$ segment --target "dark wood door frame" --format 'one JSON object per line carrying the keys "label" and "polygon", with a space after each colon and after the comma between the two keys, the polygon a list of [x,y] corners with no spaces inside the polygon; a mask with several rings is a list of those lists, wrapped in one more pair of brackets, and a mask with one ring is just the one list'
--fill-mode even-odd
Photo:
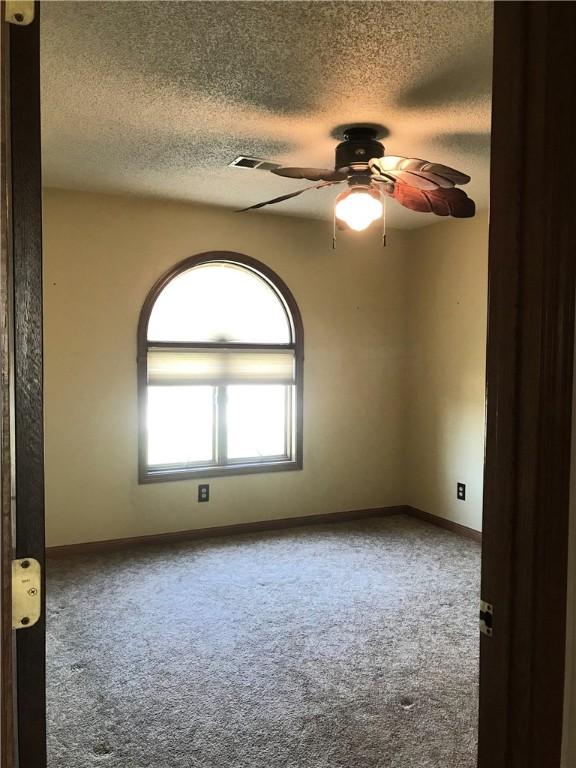
{"label": "dark wood door frame", "polygon": [[[10,313],[11,420],[9,426],[12,435],[8,461],[3,453],[3,476],[14,477],[13,489],[15,516],[14,535],[10,547],[3,548],[3,554],[11,550],[15,558],[31,557],[39,561],[44,575],[44,466],[43,443],[42,286],[42,227],[40,113],[39,2],[35,2],[35,20],[29,25],[8,24],[2,19],[5,47],[2,51],[5,93],[2,105],[8,108],[6,118],[8,243],[6,251],[9,275]],[[15,735],[16,760],[19,768],[41,768],[46,765],[45,630],[45,592],[43,575],[42,582],[42,618],[34,626],[13,632],[14,699],[17,723]],[[3,513],[7,513],[6,506],[11,499],[3,499]],[[3,670],[6,683],[10,683],[7,671]],[[3,615],[3,627],[10,618]]]}
{"label": "dark wood door frame", "polygon": [[576,4],[559,2],[497,2],[495,12],[487,374],[487,418],[484,505],[482,592],[484,599],[494,603],[494,635],[481,638],[479,757],[480,768],[557,768],[560,764],[563,704],[573,356],[576,231],[573,221],[576,199],[574,138],[576,134],[576,92],[572,81],[576,48]]}
{"label": "dark wood door frame", "polygon": [[12,735],[14,731],[12,650],[13,640],[11,628],[11,562],[13,555],[12,540],[11,409],[10,358],[10,334],[11,312],[7,223],[9,219],[7,192],[7,169],[8,165],[7,130],[8,111],[5,100],[5,67],[7,58],[4,54],[7,43],[7,25],[0,24],[0,102],[2,106],[0,118],[0,316],[0,455],[2,473],[0,480],[1,491],[0,504],[0,616],[1,620],[0,647],[0,689],[2,693],[0,705],[0,768],[11,768],[14,761],[14,747]]}
{"label": "dark wood door frame", "polygon": [[[572,3],[496,3],[489,280],[489,321],[487,371],[487,427],[482,592],[495,607],[493,637],[481,640],[479,768],[559,768],[563,702],[569,474],[576,243],[571,220],[576,201],[573,151],[575,95],[571,80],[576,39],[576,5]],[[42,334],[39,102],[39,17],[30,27],[10,27],[10,119],[12,172],[10,192],[14,301],[14,387],[17,533],[15,554],[33,556],[43,561]],[[45,761],[44,623],[17,633],[16,654],[20,768],[43,768]]]}

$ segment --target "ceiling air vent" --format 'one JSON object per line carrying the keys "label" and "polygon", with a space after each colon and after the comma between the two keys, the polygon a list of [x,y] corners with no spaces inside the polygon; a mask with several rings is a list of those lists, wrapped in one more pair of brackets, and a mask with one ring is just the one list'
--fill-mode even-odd
{"label": "ceiling air vent", "polygon": [[269,171],[280,167],[280,164],[257,158],[243,156],[239,156],[229,164],[229,167],[249,168],[254,169]]}

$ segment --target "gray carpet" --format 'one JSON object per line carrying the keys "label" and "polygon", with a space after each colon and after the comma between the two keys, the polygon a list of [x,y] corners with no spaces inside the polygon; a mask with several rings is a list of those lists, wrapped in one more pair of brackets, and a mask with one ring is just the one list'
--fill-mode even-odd
{"label": "gray carpet", "polygon": [[404,516],[233,537],[94,556],[51,560],[48,572],[48,676],[49,768],[382,768],[471,768],[475,767],[477,705],[479,545]]}

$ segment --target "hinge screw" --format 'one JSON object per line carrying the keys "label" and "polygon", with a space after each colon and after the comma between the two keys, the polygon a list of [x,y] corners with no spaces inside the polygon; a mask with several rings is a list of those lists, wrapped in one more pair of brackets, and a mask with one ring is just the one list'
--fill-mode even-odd
{"label": "hinge screw", "polygon": [[30,566],[30,562],[28,560],[24,560],[23,562],[22,560],[21,567],[23,568],[27,568]]}
{"label": "hinge screw", "polygon": [[29,624],[30,622],[30,621],[29,617],[23,617],[21,620],[21,624],[25,626]]}
{"label": "hinge screw", "polygon": [[14,20],[19,23],[22,23],[24,20],[24,15],[20,13],[16,13],[15,15],[14,13]]}

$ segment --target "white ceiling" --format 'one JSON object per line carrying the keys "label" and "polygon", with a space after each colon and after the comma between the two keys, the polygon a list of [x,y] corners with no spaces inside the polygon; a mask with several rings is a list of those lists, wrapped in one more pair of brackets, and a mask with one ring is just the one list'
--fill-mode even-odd
{"label": "white ceiling", "polygon": [[[41,8],[44,181],[47,186],[145,195],[239,208],[306,186],[307,182],[279,178],[268,172],[226,167],[237,155],[250,155],[288,164],[333,167],[335,142],[330,133],[337,125],[356,122],[381,122],[391,131],[385,142],[387,153],[418,157],[450,165],[473,176],[467,190],[481,209],[488,206],[489,141],[491,89],[492,2],[365,2],[361,0],[296,2],[284,1],[140,2],[43,2]],[[329,218],[336,188],[312,192],[264,211]],[[391,226],[409,227],[432,223],[431,215],[409,212],[392,202],[388,216]]]}

